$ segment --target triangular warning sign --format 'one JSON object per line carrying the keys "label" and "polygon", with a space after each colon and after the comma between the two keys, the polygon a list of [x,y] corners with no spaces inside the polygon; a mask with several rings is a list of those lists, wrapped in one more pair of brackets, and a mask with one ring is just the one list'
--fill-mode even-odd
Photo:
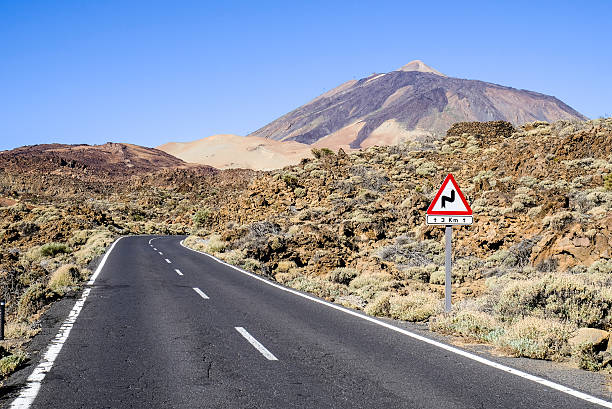
{"label": "triangular warning sign", "polygon": [[448,174],[427,211],[427,215],[472,215],[472,210],[466,200],[455,180],[452,174]]}

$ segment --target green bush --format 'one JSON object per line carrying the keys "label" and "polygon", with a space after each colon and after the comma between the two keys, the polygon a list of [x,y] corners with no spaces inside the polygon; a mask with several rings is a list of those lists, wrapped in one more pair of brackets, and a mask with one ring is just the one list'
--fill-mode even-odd
{"label": "green bush", "polygon": [[20,351],[12,355],[7,356],[1,359],[0,360],[0,376],[5,377],[12,373],[24,363],[27,359],[27,355],[24,352]]}
{"label": "green bush", "polygon": [[314,157],[318,159],[328,156],[332,156],[335,154],[334,153],[331,149],[327,148],[320,148],[322,149],[313,148],[311,151]]}
{"label": "green bush", "polygon": [[604,178],[604,188],[609,191],[612,191],[612,173],[608,173]]}
{"label": "green bush", "polygon": [[294,174],[290,173],[285,173],[282,177],[282,179],[288,187],[295,187],[297,186],[299,181],[298,177]]}
{"label": "green bush", "polygon": [[56,255],[62,253],[69,253],[70,251],[69,247],[65,244],[61,243],[50,243],[43,245],[40,249],[41,254],[44,256],[54,257]]}
{"label": "green bush", "polygon": [[297,198],[301,198],[305,196],[306,194],[306,190],[303,188],[301,188],[297,187],[299,188],[295,188],[294,193]]}
{"label": "green bush", "polygon": [[193,218],[193,222],[196,227],[201,227],[205,226],[210,219],[211,213],[210,209],[206,208],[199,210],[194,214]]}

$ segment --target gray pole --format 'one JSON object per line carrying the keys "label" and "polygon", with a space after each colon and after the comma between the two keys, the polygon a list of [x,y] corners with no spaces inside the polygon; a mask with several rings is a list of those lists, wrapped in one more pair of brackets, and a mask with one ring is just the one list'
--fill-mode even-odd
{"label": "gray pole", "polygon": [[4,335],[5,315],[5,301],[3,300],[1,301],[0,302],[0,340],[4,340]]}
{"label": "gray pole", "polygon": [[451,312],[451,296],[452,292],[451,287],[451,274],[452,262],[451,258],[452,254],[452,246],[451,242],[452,236],[452,226],[448,224],[445,228],[446,245],[445,264],[445,312]]}

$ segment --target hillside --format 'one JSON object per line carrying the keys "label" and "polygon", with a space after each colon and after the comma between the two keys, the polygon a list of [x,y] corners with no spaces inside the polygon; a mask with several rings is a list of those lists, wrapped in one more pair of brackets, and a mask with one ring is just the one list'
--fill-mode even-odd
{"label": "hillside", "polygon": [[303,105],[249,135],[283,141],[292,141],[329,147],[333,149],[344,146],[354,148],[395,144],[403,140],[423,139],[428,137],[441,138],[454,122],[506,120],[517,126],[533,121],[584,120],[584,116],[554,97],[530,91],[516,89],[486,82],[447,77],[418,60],[409,63],[398,70],[382,74],[374,74],[366,78],[349,81]]}
{"label": "hillside", "polygon": [[109,142],[103,145],[77,145],[53,144],[26,146],[11,150],[0,152],[0,166],[5,169],[9,168],[26,170],[34,168],[39,171],[45,170],[57,172],[63,170],[71,170],[79,171],[83,174],[122,177],[151,172],[165,168],[169,168],[187,165],[182,160],[158,150],[135,145]]}
{"label": "hillside", "polygon": [[64,296],[74,296],[91,274],[93,260],[100,256],[114,239],[121,235],[148,234],[184,234],[194,225],[198,225],[197,211],[202,207],[213,206],[246,187],[252,175],[249,171],[220,171],[211,167],[188,165],[176,158],[157,150],[133,145],[112,143],[99,146],[75,145],[38,145],[0,152],[0,299],[6,300],[7,317],[6,340],[0,343],[0,381],[26,361],[25,347],[30,338],[41,330],[40,319],[51,303]]}
{"label": "hillside", "polygon": [[[611,354],[604,352],[612,325],[612,296],[609,292],[612,252],[612,119],[576,123],[564,121],[554,123],[534,122],[515,130],[508,122],[454,124],[443,141],[371,148],[350,154],[325,154],[297,166],[257,176],[247,189],[219,207],[208,209],[214,216],[207,225],[209,232],[189,238],[190,245],[290,286],[374,315],[414,321],[427,321],[433,330],[495,345],[501,353],[542,359],[571,360],[581,367],[594,370],[609,366]],[[474,226],[454,228],[453,314],[445,314],[441,311],[444,279],[443,229],[425,225],[425,211],[443,179],[451,171],[472,205],[475,216]]]}
{"label": "hillside", "polygon": [[181,159],[186,162],[204,164],[220,169],[231,169],[236,168],[260,170],[268,170],[281,168],[299,163],[302,158],[312,157],[310,146],[296,142],[289,142],[285,143],[264,138],[256,137],[244,137],[236,135],[215,135],[191,142],[170,142],[155,148]]}
{"label": "hillside", "polygon": [[[91,272],[91,263],[118,235],[145,234],[191,234],[186,243],[276,281],[372,315],[427,323],[433,330],[493,345],[503,354],[573,362],[588,370],[610,369],[612,354],[606,351],[612,325],[612,296],[610,292],[612,259],[612,118],[589,121],[531,122],[517,129],[507,122],[455,123],[442,140],[413,141],[392,146],[374,146],[354,152],[315,150],[314,157],[278,171],[220,170],[209,167],[189,165],[158,150],[113,144],[97,147],[54,145],[21,148],[0,153],[0,296],[6,299],[9,323],[0,354],[11,366],[0,365],[0,375],[7,375],[25,360],[24,345],[40,328],[40,316],[54,300],[78,291]],[[443,279],[443,228],[425,226],[424,213],[439,185],[449,171],[453,173],[475,212],[474,226],[454,229],[453,314],[442,313]],[[598,335],[597,341],[583,343],[585,333]]]}

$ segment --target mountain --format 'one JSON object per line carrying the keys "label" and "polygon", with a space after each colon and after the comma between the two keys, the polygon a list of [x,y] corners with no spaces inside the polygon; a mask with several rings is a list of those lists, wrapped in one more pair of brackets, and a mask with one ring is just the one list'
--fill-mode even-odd
{"label": "mountain", "polygon": [[231,169],[236,168],[260,170],[267,170],[276,169],[299,163],[302,158],[311,157],[311,146],[293,141],[282,142],[260,137],[246,137],[228,134],[221,134],[204,138],[191,142],[170,142],[155,148],[188,162],[204,164],[220,169]]}
{"label": "mountain", "polygon": [[387,145],[397,143],[402,140],[430,137],[441,138],[453,123],[465,121],[483,121],[506,120],[517,126],[537,120],[552,122],[559,120],[585,120],[586,117],[554,97],[530,91],[517,89],[486,82],[448,77],[416,59],[395,71],[384,74],[374,74],[366,78],[349,81],[325,93],[306,104],[290,112],[249,135],[283,141],[292,141],[334,148],[347,145],[353,148],[367,147],[377,144]]}

